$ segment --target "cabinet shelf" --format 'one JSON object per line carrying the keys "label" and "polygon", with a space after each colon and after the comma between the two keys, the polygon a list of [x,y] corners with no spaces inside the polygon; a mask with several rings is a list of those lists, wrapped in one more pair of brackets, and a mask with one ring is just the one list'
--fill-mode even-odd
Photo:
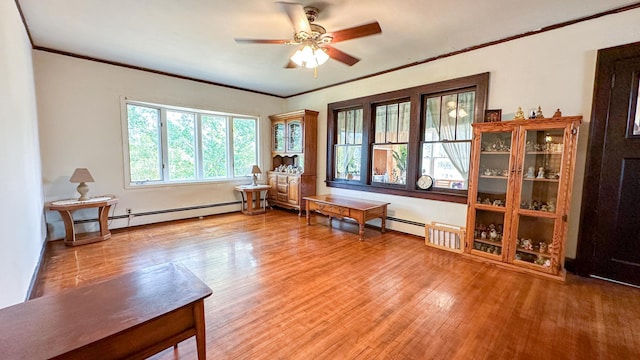
{"label": "cabinet shelf", "polygon": [[507,176],[503,176],[489,175],[480,175],[480,178],[489,179],[494,179],[507,180],[508,178]]}
{"label": "cabinet shelf", "polygon": [[482,239],[474,238],[474,241],[477,242],[495,246],[502,247],[502,242],[500,241],[496,241],[488,239]]}
{"label": "cabinet shelf", "polygon": [[558,177],[558,179],[536,178],[525,178],[527,177],[523,178],[523,181],[532,182],[544,182],[559,183],[560,181]]}
{"label": "cabinet shelf", "polygon": [[[566,218],[571,192],[571,180],[573,176],[578,130],[582,116],[534,120],[518,120],[496,123],[474,123],[469,178],[469,202],[467,218],[467,229],[478,229],[495,228],[502,234],[501,241],[481,239],[478,231],[466,233],[465,254],[482,261],[501,264],[505,267],[531,274],[536,274],[560,280],[564,279],[564,255],[567,227]],[[519,239],[533,239],[534,245],[544,243],[554,251],[548,252],[535,246],[532,250],[521,247]],[[522,169],[507,176],[499,176],[509,169]],[[492,149],[510,149],[510,151],[485,151]],[[540,173],[548,177],[537,178]],[[498,206],[493,203],[498,202],[505,206]],[[530,176],[534,170],[536,176]]]}
{"label": "cabinet shelf", "polygon": [[516,252],[526,253],[528,254],[545,257],[546,258],[551,258],[551,254],[547,253],[541,253],[538,251],[521,248],[517,247],[519,248],[516,248]]}
{"label": "cabinet shelf", "polygon": [[483,151],[482,150],[481,155],[510,155],[510,152],[508,151]]}
{"label": "cabinet shelf", "polygon": [[504,213],[506,212],[506,208],[502,206],[498,206],[485,204],[478,203],[474,206],[479,210],[493,211],[496,212]]}

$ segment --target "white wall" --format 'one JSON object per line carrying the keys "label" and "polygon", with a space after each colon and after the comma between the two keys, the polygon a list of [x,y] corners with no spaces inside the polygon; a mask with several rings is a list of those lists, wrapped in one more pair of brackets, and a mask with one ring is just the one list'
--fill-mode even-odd
{"label": "white wall", "polygon": [[[488,109],[503,109],[503,113],[514,114],[519,105],[526,111],[531,108],[541,106],[545,115],[550,117],[558,107],[565,116],[580,115],[584,116],[578,144],[578,154],[570,213],[566,256],[575,258],[580,212],[580,208],[592,98],[597,50],[603,48],[640,41],[640,9],[613,15],[482,49],[414,67],[288,99],[286,108],[295,109],[303,107],[320,111],[318,135],[318,193],[334,193],[357,196],[359,192],[325,187],[326,147],[326,112],[328,103],[490,71]],[[393,196],[371,193],[367,197],[392,203],[389,207],[391,216],[423,223],[436,221],[466,226],[466,205]],[[425,234],[423,228],[391,221],[387,223],[389,228],[419,235]]]}
{"label": "white wall", "polygon": [[[270,143],[270,122],[268,115],[283,112],[284,99],[262,95],[115,66],[34,50],[34,65],[40,117],[39,124],[43,136],[41,140],[44,190],[47,201],[77,197],[76,186],[68,181],[76,167],[87,167],[95,179],[95,183],[89,183],[89,197],[112,193],[120,199],[112,215],[124,215],[128,207],[134,214],[146,212],[239,201],[240,197],[232,188],[240,182],[224,182],[213,184],[199,184],[139,189],[125,189],[121,112],[121,97],[164,104],[260,116],[260,139],[265,145]],[[128,225],[136,225],[240,210],[240,205],[228,206],[153,215],[134,217]],[[64,226],[57,212],[46,212],[50,240],[64,237]],[[270,166],[270,153],[262,151],[260,167],[266,171]],[[80,218],[96,218],[95,209],[73,213]],[[113,220],[109,228],[127,227],[127,220]],[[98,226],[95,222],[84,225],[82,231],[96,231]],[[248,178],[241,183],[249,183]]]}
{"label": "white wall", "polygon": [[41,163],[39,151],[36,101],[32,65],[31,45],[13,0],[0,0],[0,199],[0,227],[2,234],[0,242],[0,309],[25,300],[33,273],[37,265],[45,236],[45,228],[43,220],[43,191],[41,181]]}

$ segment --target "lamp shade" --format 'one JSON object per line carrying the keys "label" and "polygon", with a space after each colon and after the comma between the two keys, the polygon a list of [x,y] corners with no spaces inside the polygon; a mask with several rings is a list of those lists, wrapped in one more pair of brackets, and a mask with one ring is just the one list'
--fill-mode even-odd
{"label": "lamp shade", "polygon": [[76,168],[69,181],[73,183],[94,182],[94,180],[87,168]]}
{"label": "lamp shade", "polygon": [[261,174],[261,170],[260,169],[257,165],[253,165],[251,170],[251,174]]}
{"label": "lamp shade", "polygon": [[325,63],[329,58],[328,54],[324,50],[317,47],[313,47],[306,45],[301,49],[297,50],[294,54],[290,59],[299,66],[310,68],[315,68]]}

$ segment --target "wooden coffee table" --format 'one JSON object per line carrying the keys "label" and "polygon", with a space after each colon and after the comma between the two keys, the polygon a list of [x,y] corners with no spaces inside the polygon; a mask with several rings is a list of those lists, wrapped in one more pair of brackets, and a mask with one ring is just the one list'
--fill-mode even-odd
{"label": "wooden coffee table", "polygon": [[204,308],[204,299],[212,294],[211,289],[185,267],[173,264],[163,264],[127,274],[99,283],[80,287],[55,295],[38,298],[0,310],[0,357],[7,359],[144,359],[195,335],[198,359],[203,360],[206,356]]}
{"label": "wooden coffee table", "polygon": [[310,212],[315,211],[329,216],[329,224],[331,227],[331,219],[335,217],[340,219],[345,217],[353,219],[357,221],[359,225],[359,239],[364,240],[364,229],[366,221],[377,218],[381,218],[381,233],[385,232],[387,209],[389,203],[383,202],[370,201],[334,195],[316,195],[302,198],[306,201],[306,213],[307,225],[310,225]]}

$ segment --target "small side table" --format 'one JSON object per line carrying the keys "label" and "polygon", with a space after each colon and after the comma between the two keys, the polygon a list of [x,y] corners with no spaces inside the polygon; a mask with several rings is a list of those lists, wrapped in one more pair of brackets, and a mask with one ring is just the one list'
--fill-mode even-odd
{"label": "small side table", "polygon": [[[250,215],[260,214],[266,212],[266,192],[270,189],[270,185],[258,185],[254,186],[250,185],[240,185],[235,187],[235,190],[240,192],[242,197],[242,209],[243,214]],[[265,196],[263,201],[261,194],[264,190]]]}
{"label": "small side table", "polygon": [[[86,244],[106,240],[112,237],[108,227],[108,216],[110,207],[118,201],[116,197],[96,197],[85,201],[69,200],[54,201],[46,204],[46,209],[59,212],[64,222],[65,228],[65,236],[64,243],[68,246],[73,246]],[[72,212],[83,208],[97,208],[98,212],[99,231],[95,232],[81,233],[76,233],[74,224]]]}

